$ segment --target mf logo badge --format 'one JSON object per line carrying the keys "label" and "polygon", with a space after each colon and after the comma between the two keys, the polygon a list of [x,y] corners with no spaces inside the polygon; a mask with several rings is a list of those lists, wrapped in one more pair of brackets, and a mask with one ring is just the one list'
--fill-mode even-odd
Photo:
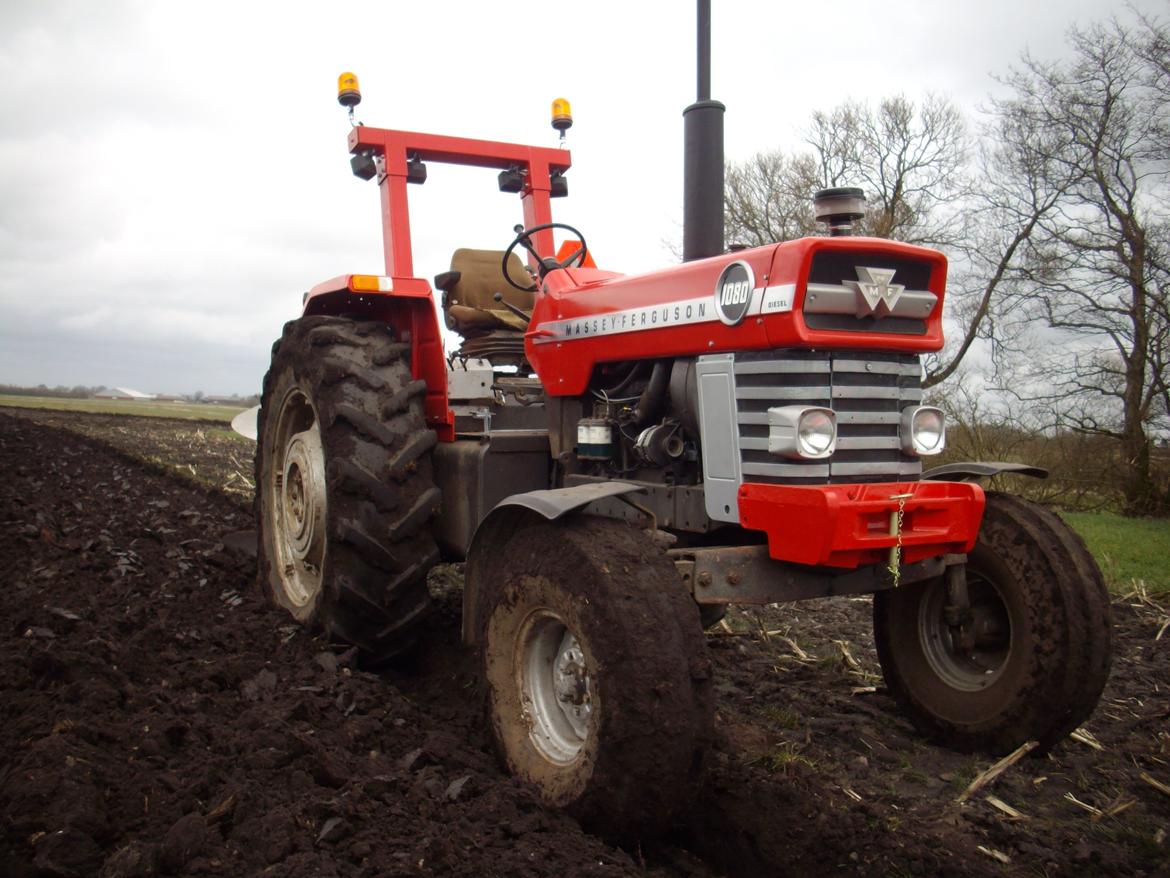
{"label": "mf logo badge", "polygon": [[722,322],[730,326],[736,325],[744,319],[750,306],[754,284],[754,277],[750,266],[742,261],[736,261],[728,264],[720,275],[716,285],[715,294],[716,312]]}
{"label": "mf logo badge", "polygon": [[860,294],[857,304],[857,316],[867,316],[871,314],[876,317],[883,316],[881,312],[892,312],[905,288],[904,285],[891,283],[896,270],[890,269],[856,266],[858,281],[845,280],[842,284]]}

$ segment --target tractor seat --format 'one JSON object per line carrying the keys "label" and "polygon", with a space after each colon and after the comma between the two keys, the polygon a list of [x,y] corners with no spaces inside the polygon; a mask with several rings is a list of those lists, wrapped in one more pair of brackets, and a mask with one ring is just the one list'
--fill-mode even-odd
{"label": "tractor seat", "polygon": [[[468,339],[500,334],[523,333],[529,323],[505,307],[504,301],[527,313],[532,313],[535,292],[520,291],[507,282],[502,271],[503,251],[461,248],[454,252],[451,262],[451,270],[435,277],[435,286],[443,291],[442,301],[446,326]],[[532,284],[532,280],[519,257],[514,253],[508,257],[508,275],[521,286]],[[503,301],[494,300],[497,293],[502,294]]]}

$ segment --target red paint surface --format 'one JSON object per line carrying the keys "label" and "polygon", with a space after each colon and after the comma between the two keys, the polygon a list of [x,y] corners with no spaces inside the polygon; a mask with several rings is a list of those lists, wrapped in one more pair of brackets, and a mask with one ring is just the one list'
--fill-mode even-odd
{"label": "red paint surface", "polygon": [[[943,342],[941,319],[947,267],[946,258],[937,251],[876,238],[841,237],[837,238],[806,238],[689,262],[644,275],[624,276],[603,272],[569,269],[548,274],[545,292],[538,295],[526,342],[527,354],[551,395],[577,395],[584,392],[596,365],[607,362],[774,348],[827,348],[913,352],[939,351]],[[932,264],[929,288],[939,299],[927,319],[925,335],[895,335],[865,332],[816,330],[806,326],[802,315],[808,271],[814,255],[824,249],[917,259]],[[795,284],[793,309],[788,312],[747,316],[738,326],[728,326],[718,321],[547,342],[540,324],[706,297],[713,306],[716,283],[726,264],[740,260],[751,265],[757,289]]]}
{"label": "red paint surface", "polygon": [[853,485],[799,486],[746,483],[739,488],[739,509],[742,527],[766,532],[770,556],[778,560],[810,565],[852,568],[864,564],[885,563],[898,538],[889,534],[890,512],[898,510],[898,501],[890,499],[893,495],[910,494],[904,505],[901,542],[903,564],[947,553],[966,553],[974,547],[985,503],[983,489],[972,483],[923,481]]}

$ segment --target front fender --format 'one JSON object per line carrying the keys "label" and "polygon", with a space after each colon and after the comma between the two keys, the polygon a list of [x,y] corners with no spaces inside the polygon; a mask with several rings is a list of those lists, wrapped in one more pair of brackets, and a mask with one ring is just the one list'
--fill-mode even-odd
{"label": "front fender", "polygon": [[467,553],[462,610],[462,631],[464,643],[476,646],[481,621],[478,616],[478,596],[479,584],[489,565],[507,562],[492,552],[501,550],[515,533],[532,521],[555,520],[582,508],[595,501],[640,490],[639,486],[621,482],[604,482],[554,489],[533,491],[510,496],[499,502],[478,525]]}
{"label": "front fender", "polygon": [[1046,479],[1050,473],[1046,469],[1025,464],[1008,462],[957,462],[933,468],[923,473],[920,479],[927,480],[968,482],[969,481],[980,482],[985,478],[1007,473],[1042,479]]}

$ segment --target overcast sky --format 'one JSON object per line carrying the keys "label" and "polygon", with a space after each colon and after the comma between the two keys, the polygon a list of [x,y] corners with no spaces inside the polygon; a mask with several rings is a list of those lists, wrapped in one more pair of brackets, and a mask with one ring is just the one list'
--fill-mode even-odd
{"label": "overcast sky", "polygon": [[[646,272],[674,260],[667,243],[681,238],[682,109],[694,99],[694,2],[395,2],[297,3],[2,0],[0,4],[0,383],[128,386],[149,392],[256,393],[283,321],[297,317],[303,290],[338,273],[382,271],[378,187],[350,175],[345,111],[336,104],[336,77],[345,69],[359,74],[364,98],[356,116],[370,125],[544,145],[555,144],[548,104],[559,95],[573,102],[571,197],[554,203],[555,218],[580,227],[602,268]],[[725,102],[728,159],[797,142],[811,112],[853,98],[941,93],[974,115],[1001,74],[1027,49],[1040,59],[1061,55],[1068,26],[1129,13],[1109,0],[983,0],[977,3],[839,0],[832,3],[714,0],[713,97]],[[517,197],[498,193],[492,172],[432,166],[427,185],[410,189],[416,273],[425,278],[445,270],[455,247],[502,248],[520,217]],[[1166,0],[1136,0],[1136,8],[1159,16],[1170,11]]]}

